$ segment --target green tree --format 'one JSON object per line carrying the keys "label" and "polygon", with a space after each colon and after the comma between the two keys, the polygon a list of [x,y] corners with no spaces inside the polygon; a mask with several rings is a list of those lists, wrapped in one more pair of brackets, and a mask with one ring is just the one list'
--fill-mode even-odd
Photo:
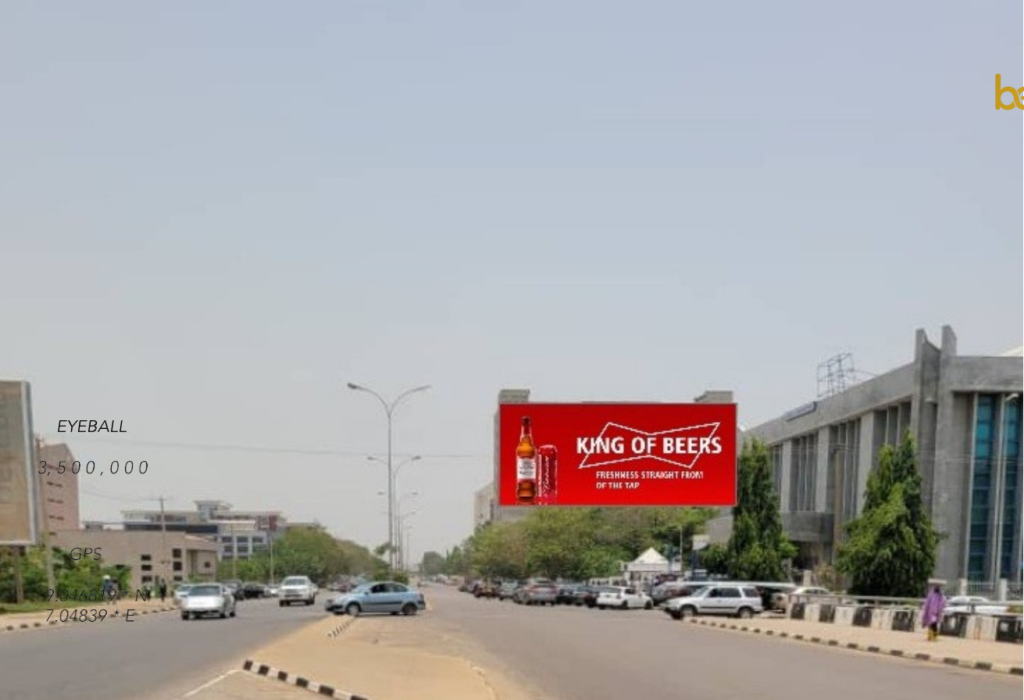
{"label": "green tree", "polygon": [[902,597],[915,597],[922,594],[934,569],[939,536],[924,508],[922,493],[922,479],[917,467],[915,441],[908,430],[897,448],[887,445],[880,450],[877,466],[868,477],[863,514],[846,525],[847,540],[839,545],[836,568],[851,578],[850,592],[854,594]]}
{"label": "green tree", "polygon": [[444,556],[437,552],[433,551],[426,551],[423,556],[421,566],[421,574],[424,576],[435,576],[444,572],[445,562]]}
{"label": "green tree", "polygon": [[729,562],[729,554],[727,549],[721,545],[717,544],[711,544],[701,550],[699,554],[701,566],[710,574],[727,574]]}
{"label": "green tree", "polygon": [[470,550],[469,565],[463,569],[489,578],[517,579],[526,577],[529,573],[528,564],[527,534],[523,523],[518,522],[510,523],[494,523],[480,529],[471,538],[472,544]]}
{"label": "green tree", "polygon": [[733,518],[732,531],[727,547],[727,566],[729,575],[738,580],[781,581],[785,576],[783,561],[795,557],[796,549],[783,532],[778,497],[775,492],[767,446],[759,440],[746,441],[741,451],[739,462],[737,504],[732,510]]}

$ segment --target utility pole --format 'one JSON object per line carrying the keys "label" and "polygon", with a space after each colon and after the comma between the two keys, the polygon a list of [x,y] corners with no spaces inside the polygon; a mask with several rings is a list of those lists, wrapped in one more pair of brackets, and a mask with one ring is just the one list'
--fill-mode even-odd
{"label": "utility pole", "polygon": [[[167,569],[167,564],[169,563],[166,536],[165,496],[161,496],[158,498],[160,505],[161,535],[161,577],[164,582],[168,582]],[[158,580],[157,585],[160,585]]]}

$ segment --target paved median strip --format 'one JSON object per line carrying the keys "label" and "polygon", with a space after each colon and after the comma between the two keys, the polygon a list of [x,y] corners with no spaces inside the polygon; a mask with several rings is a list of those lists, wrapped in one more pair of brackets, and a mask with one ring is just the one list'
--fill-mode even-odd
{"label": "paved median strip", "polygon": [[324,697],[339,698],[343,700],[370,700],[364,696],[338,690],[331,686],[320,684],[300,676],[286,672],[252,660],[246,660],[243,666],[243,670],[248,671],[258,676],[275,679],[296,687],[305,689]]}
{"label": "paved median strip", "polygon": [[[767,629],[763,632],[768,636],[775,636],[834,647],[843,646],[847,649],[914,660],[975,670],[1020,676],[1024,675],[1024,667],[977,661],[919,653],[911,654],[899,649],[885,649],[875,645],[868,645],[851,642],[843,644],[840,640],[817,637],[806,637],[801,634],[792,634],[782,631],[777,633],[773,630]],[[758,634],[763,633],[760,628],[752,628],[702,619],[690,618],[690,623],[722,629],[750,632]]]}

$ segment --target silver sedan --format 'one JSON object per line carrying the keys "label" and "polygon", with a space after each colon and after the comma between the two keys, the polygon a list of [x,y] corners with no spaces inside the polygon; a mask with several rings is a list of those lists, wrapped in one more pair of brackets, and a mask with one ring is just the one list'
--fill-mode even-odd
{"label": "silver sedan", "polygon": [[226,586],[215,583],[209,584],[198,584],[191,588],[181,604],[181,616],[184,621],[207,615],[215,615],[220,618],[235,617],[236,613],[236,603],[233,595]]}

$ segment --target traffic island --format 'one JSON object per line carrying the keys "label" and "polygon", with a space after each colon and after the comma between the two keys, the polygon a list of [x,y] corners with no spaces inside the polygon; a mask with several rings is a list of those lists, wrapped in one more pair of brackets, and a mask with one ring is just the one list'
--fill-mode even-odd
{"label": "traffic island", "polygon": [[244,670],[266,678],[283,681],[300,688],[313,689],[320,694],[335,693],[332,697],[385,699],[400,698],[444,698],[448,700],[493,700],[496,696],[508,700],[527,700],[533,697],[499,672],[482,668],[457,652],[445,653],[440,651],[444,633],[436,620],[427,615],[409,616],[365,615],[357,618],[329,616],[247,655]]}
{"label": "traffic island", "polygon": [[692,624],[814,644],[922,662],[988,672],[1020,676],[1024,674],[1021,663],[1021,646],[974,640],[943,638],[936,642],[929,642],[909,632],[900,632],[780,619],[755,618],[738,623],[701,618],[688,618]]}

